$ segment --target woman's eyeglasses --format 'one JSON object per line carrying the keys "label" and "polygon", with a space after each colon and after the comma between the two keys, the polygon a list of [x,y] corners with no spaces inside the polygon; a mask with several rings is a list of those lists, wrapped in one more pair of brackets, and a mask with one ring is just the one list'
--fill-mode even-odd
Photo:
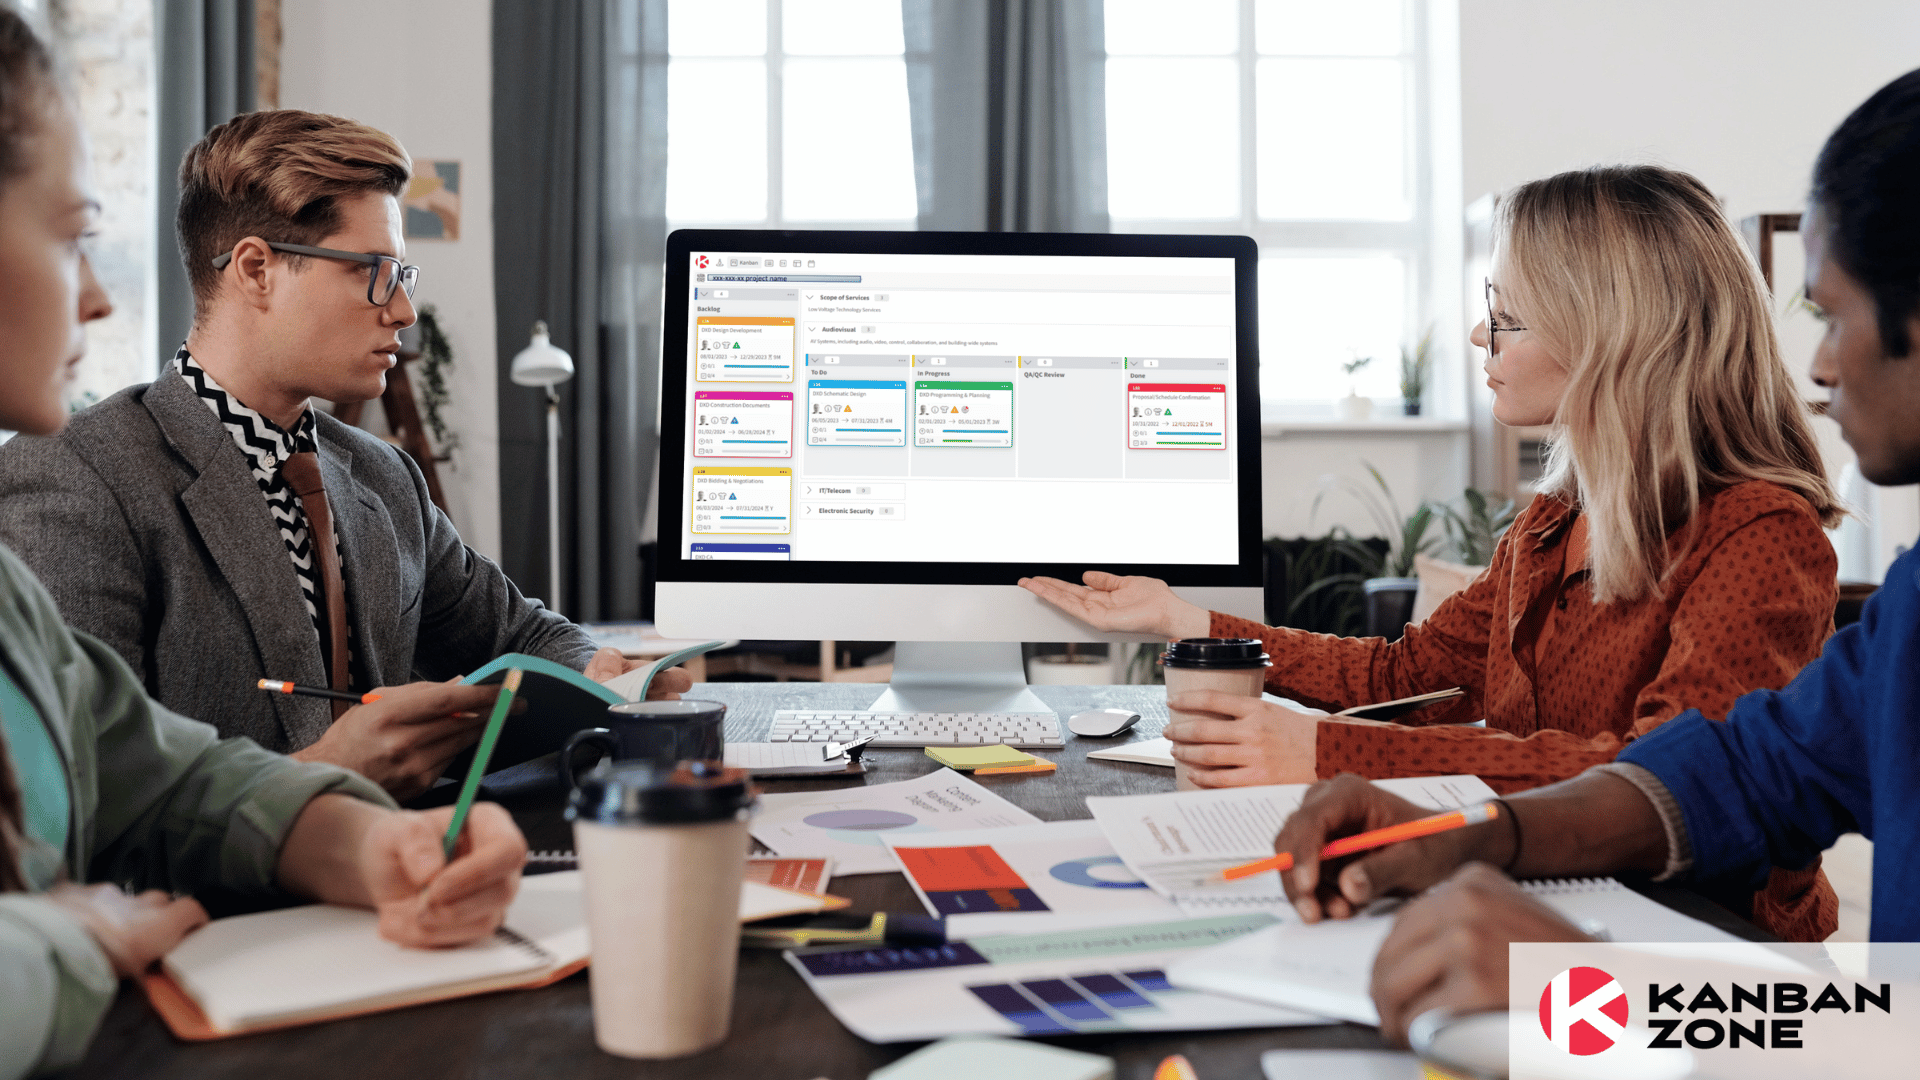
{"label": "woman's eyeglasses", "polygon": [[1501,332],[1523,331],[1528,328],[1521,326],[1503,326],[1499,325],[1494,305],[1494,290],[1489,279],[1483,279],[1485,283],[1485,296],[1487,308],[1488,351],[1491,356],[1498,356],[1499,350],[1496,335]]}

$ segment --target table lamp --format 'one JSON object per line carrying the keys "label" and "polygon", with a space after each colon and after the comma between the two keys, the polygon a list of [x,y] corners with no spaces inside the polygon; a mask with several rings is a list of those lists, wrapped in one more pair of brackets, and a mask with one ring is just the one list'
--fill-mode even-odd
{"label": "table lamp", "polygon": [[560,589],[559,452],[561,428],[558,412],[559,398],[556,387],[574,376],[575,370],[571,355],[550,343],[548,325],[542,319],[534,324],[530,344],[516,355],[510,368],[510,379],[517,385],[545,388],[547,397],[549,569],[548,606],[557,612]]}

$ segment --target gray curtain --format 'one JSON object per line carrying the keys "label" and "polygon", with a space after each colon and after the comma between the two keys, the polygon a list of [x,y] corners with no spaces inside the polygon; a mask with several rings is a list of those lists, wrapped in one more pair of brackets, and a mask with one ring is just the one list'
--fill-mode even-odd
{"label": "gray curtain", "polygon": [[180,257],[174,219],[178,201],[178,170],[183,155],[211,128],[256,107],[255,16],[253,0],[154,0],[155,93],[156,337],[153,369],[170,358],[187,335],[192,319],[192,291]]}
{"label": "gray curtain", "polygon": [[1106,192],[1103,5],[1100,0],[902,0],[921,230],[1105,232],[1109,229]]}
{"label": "gray curtain", "polygon": [[[547,598],[574,620],[637,619],[640,608],[639,536],[655,454],[661,288],[665,246],[666,0],[581,0],[565,3],[493,0],[493,109],[494,205],[503,568],[528,594]],[[544,392],[510,383],[510,365],[539,319],[549,322],[553,343],[573,354],[577,375],[562,387],[561,507],[562,583],[548,582]]]}

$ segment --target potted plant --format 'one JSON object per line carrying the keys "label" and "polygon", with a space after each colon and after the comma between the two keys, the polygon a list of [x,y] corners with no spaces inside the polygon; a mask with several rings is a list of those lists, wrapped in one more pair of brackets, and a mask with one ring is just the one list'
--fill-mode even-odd
{"label": "potted plant", "polygon": [[1520,510],[1515,501],[1469,487],[1463,494],[1464,511],[1448,506],[1439,507],[1443,524],[1454,558],[1462,564],[1485,567],[1490,564],[1493,552],[1499,540],[1517,517]]}
{"label": "potted plant", "polygon": [[1359,395],[1353,379],[1357,372],[1372,362],[1373,356],[1357,357],[1341,364],[1349,380],[1349,395],[1336,401],[1341,417],[1350,422],[1363,422],[1371,416],[1373,405],[1371,398]]}
{"label": "potted plant", "polygon": [[1406,416],[1421,416],[1423,397],[1430,371],[1433,329],[1431,325],[1416,346],[1401,346],[1401,367],[1400,386],[1403,402],[1403,411]]}
{"label": "potted plant", "polygon": [[[1432,550],[1436,541],[1427,536],[1439,514],[1434,505],[1423,501],[1411,514],[1402,514],[1385,478],[1371,463],[1363,462],[1378,491],[1344,477],[1332,478],[1327,486],[1344,489],[1361,503],[1387,541],[1387,552],[1369,567],[1370,572],[1362,584],[1368,635],[1397,639],[1410,618],[1419,580],[1413,576],[1414,557]],[[1326,493],[1325,488],[1315,499],[1315,514],[1320,500]]]}

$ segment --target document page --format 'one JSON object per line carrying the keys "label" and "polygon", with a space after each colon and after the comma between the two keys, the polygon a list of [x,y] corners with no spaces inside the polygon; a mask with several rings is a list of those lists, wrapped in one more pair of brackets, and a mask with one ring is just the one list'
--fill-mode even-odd
{"label": "document page", "polygon": [[1244,938],[1273,921],[1265,912],[1242,912],[1202,919],[1167,918],[1122,926],[976,937],[934,949],[819,948],[787,951],[786,957],[833,1014],[856,1035],[875,1043],[925,1040],[961,1034],[1043,1037],[1140,1031],[1181,1031],[1325,1024],[1318,1016],[1176,988],[1168,982],[1164,971],[1182,957],[1209,946]]}
{"label": "document page", "polygon": [[[1215,881],[1220,870],[1273,855],[1273,840],[1285,820],[1297,809],[1309,785],[1299,784],[1088,798],[1088,807],[1121,858],[1147,884],[1191,914],[1240,908],[1287,909],[1284,893],[1277,873],[1261,874],[1231,882]],[[1460,775],[1379,780],[1375,785],[1413,802],[1439,810],[1470,805],[1497,797],[1478,777]]]}
{"label": "document page", "polygon": [[909,781],[816,792],[781,793],[762,796],[761,807],[750,828],[752,836],[781,856],[821,856],[834,858],[837,874],[894,872],[901,869],[881,838],[959,830],[1040,824],[1039,819],[972,780],[950,770],[941,769]]}

